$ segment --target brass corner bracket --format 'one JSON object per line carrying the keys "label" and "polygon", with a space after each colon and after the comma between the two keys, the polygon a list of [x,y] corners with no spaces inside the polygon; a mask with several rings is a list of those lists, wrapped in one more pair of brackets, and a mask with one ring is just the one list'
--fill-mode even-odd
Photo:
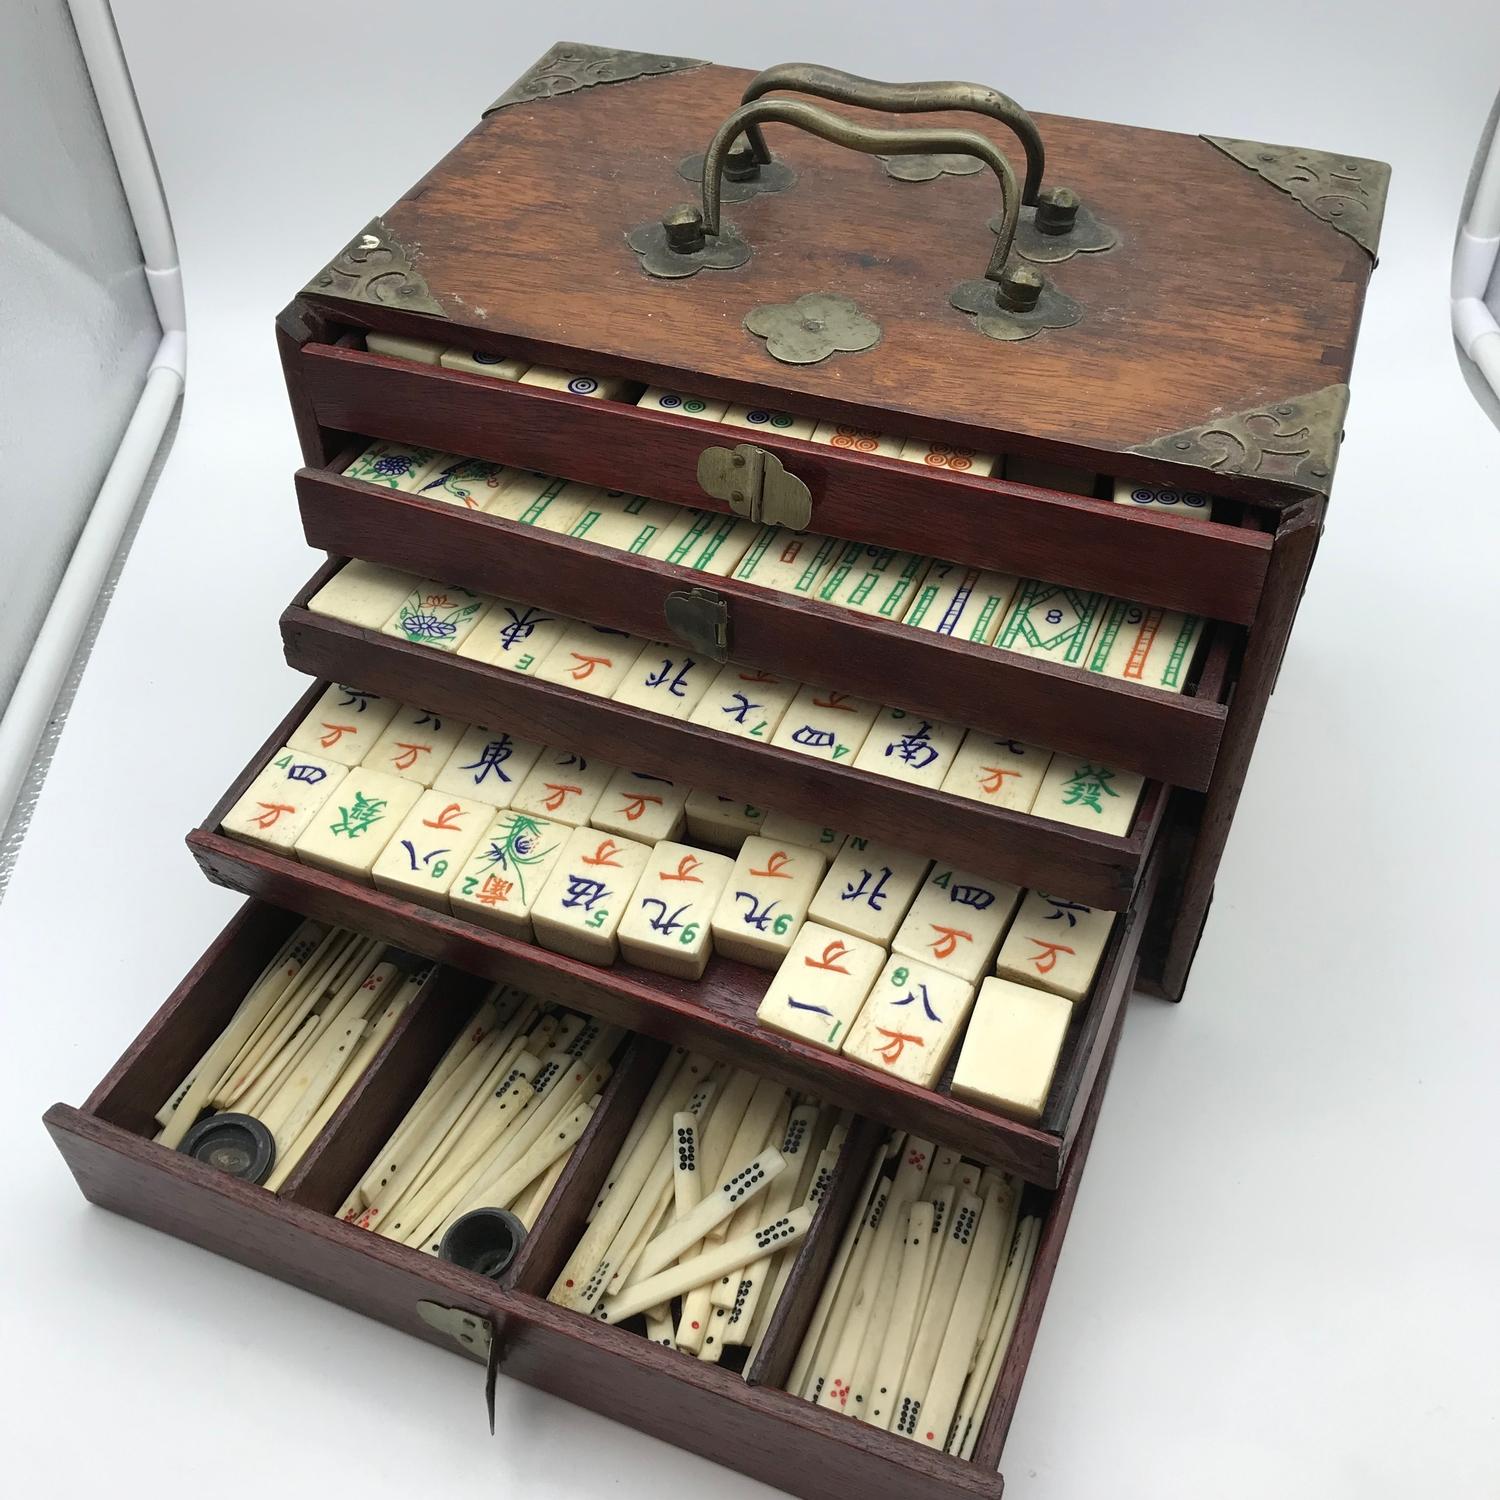
{"label": "brass corner bracket", "polygon": [[1358,243],[1375,261],[1391,172],[1389,165],[1377,160],[1232,138],[1205,135],[1201,138],[1297,201],[1311,213]]}
{"label": "brass corner bracket", "polygon": [[1309,394],[1222,417],[1129,448],[1129,452],[1192,467],[1262,479],[1329,495],[1349,399],[1348,385],[1332,384]]}
{"label": "brass corner bracket", "polygon": [[345,247],[343,251],[303,288],[303,295],[334,296],[443,317],[449,316],[416,268],[411,252],[395,236],[382,218],[376,217]]}
{"label": "brass corner bracket", "polygon": [[629,81],[640,77],[662,75],[707,65],[704,60],[605,48],[582,43],[558,41],[482,113],[486,116],[511,105],[537,101],[604,84]]}

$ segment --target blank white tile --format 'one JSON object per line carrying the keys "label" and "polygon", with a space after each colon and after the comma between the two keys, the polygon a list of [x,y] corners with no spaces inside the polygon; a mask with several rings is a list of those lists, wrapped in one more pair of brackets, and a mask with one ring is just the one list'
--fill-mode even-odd
{"label": "blank white tile", "polygon": [[954,975],[899,955],[890,956],[846,1037],[841,1050],[844,1055],[879,1071],[927,1087],[935,1086],[967,1020],[976,995],[974,985]]}
{"label": "blank white tile", "polygon": [[987,1106],[1012,1118],[1037,1121],[1044,1110],[1073,1009],[1065,999],[1001,979],[988,977],[983,983],[962,1045],[951,1086],[953,1096]]}
{"label": "blank white tile", "polygon": [[793,416],[788,413],[756,406],[730,405],[721,420],[727,425],[741,427],[787,437],[810,439],[816,426],[814,421]]}
{"label": "blank white tile", "polygon": [[651,854],[651,847],[589,828],[575,829],[531,909],[531,919],[537,942],[548,949],[593,963],[611,964],[618,955],[617,932],[633,892]]}
{"label": "blank white tile", "polygon": [[414,491],[420,498],[443,502],[468,510],[486,510],[513,472],[501,464],[453,455],[441,455],[434,468]]}
{"label": "blank white tile", "polygon": [[834,860],[811,904],[809,917],[817,922],[888,947],[929,871],[931,860],[890,845],[852,836]]}
{"label": "blank white tile", "polygon": [[622,377],[594,376],[574,373],[540,365],[530,367],[519,379],[519,383],[567,392],[574,395],[611,400],[629,400],[635,383]]}
{"label": "blank white tile", "polygon": [[734,868],[734,862],[725,856],[664,839],[655,845],[643,870],[618,931],[618,943],[627,962],[685,979],[700,979],[712,950],[711,919]]}
{"label": "blank white tile", "polygon": [[721,422],[727,410],[728,403],[709,398],[687,394],[656,387],[647,387],[636,404],[643,408],[663,411],[708,422]]}
{"label": "blank white tile", "polygon": [[730,877],[712,917],[713,939],[716,950],[723,956],[766,968],[777,968],[796,937],[826,866],[825,856],[819,851],[752,836],[743,842]]}
{"label": "blank white tile", "polygon": [[433,782],[433,789],[490,806],[491,811],[508,806],[543,752],[542,744],[516,737],[505,731],[492,731],[480,726],[470,726],[464,732]]}
{"label": "blank white tile", "polygon": [[475,624],[473,630],[457,649],[456,655],[525,675],[534,675],[568,628],[578,623],[570,618],[553,614],[536,606],[495,599],[490,608]]}
{"label": "blank white tile", "polygon": [[804,598],[814,597],[817,589],[846,544],[837,539],[813,533],[795,531],[767,524],[759,530],[730,576],[739,581],[754,583],[774,591]]}
{"label": "blank white tile", "polygon": [[819,601],[891,621],[903,621],[927,572],[931,558],[910,553],[851,542],[845,544],[820,582],[813,596]]}
{"label": "blank white tile", "polygon": [[370,331],[365,338],[366,349],[372,353],[419,363],[437,366],[447,346],[441,343],[400,335]]}
{"label": "blank white tile", "polygon": [[610,630],[582,622],[573,622],[563,632],[535,674],[539,680],[558,683],[595,696],[612,697],[646,648],[646,642],[623,632]]}
{"label": "blank white tile", "polygon": [[608,762],[548,747],[516,792],[510,804],[516,811],[575,826],[587,824],[618,768]]}
{"label": "blank white tile", "polygon": [[345,476],[379,486],[413,493],[436,466],[441,456],[434,450],[419,446],[379,440],[365,450],[342,472]]}
{"label": "blank white tile", "polygon": [[493,815],[493,809],[483,803],[435,790],[425,791],[391,836],[373,865],[371,873],[376,887],[443,912],[449,911],[446,891],[455,881]]}
{"label": "blank white tile", "polygon": [[614,701],[647,710],[674,719],[686,719],[718,675],[720,663],[694,656],[681,647],[649,642],[612,695]]}
{"label": "blank white tile", "polygon": [[984,645],[992,645],[1020,581],[1013,575],[976,569],[952,562],[934,561],[912,599],[903,623],[913,628]]}
{"label": "blank white tile", "polygon": [[634,554],[645,554],[655,538],[681,516],[681,507],[619,491],[596,490],[577,520],[571,525],[567,533],[570,537]]}
{"label": "blank white tile", "polygon": [[1206,494],[1181,489],[1171,485],[1116,479],[1113,488],[1114,503],[1129,505],[1135,508],[1188,516],[1200,519],[1211,519],[1213,498]]}
{"label": "blank white tile", "polygon": [[903,709],[887,707],[880,710],[852,763],[856,768],[914,785],[938,789],[953,765],[966,732],[965,727],[909,713]]}
{"label": "blank white tile", "polygon": [[897,458],[905,445],[903,440],[845,423],[824,422],[817,425],[811,435],[811,441],[848,451]]}
{"label": "blank white tile", "polygon": [[685,812],[688,835],[691,841],[738,852],[745,838],[761,832],[766,816],[765,810],[732,798],[723,797],[708,791],[692,790],[686,799]]}
{"label": "blank white tile", "polygon": [[487,596],[433,580],[421,580],[405,597],[391,618],[383,625],[381,633],[412,643],[447,652],[455,651],[475,627],[491,602]]}
{"label": "blank white tile", "polygon": [[439,362],[445,368],[506,381],[517,381],[530,367],[526,360],[489,353],[485,351],[467,350],[455,347],[444,350]]}
{"label": "blank white tile", "polygon": [[1005,477],[1013,482],[1088,496],[1094,493],[1097,475],[1073,467],[1014,455],[1009,455],[1006,460]]}
{"label": "blank white tile", "polygon": [[356,878],[366,879],[376,859],[424,790],[418,782],[363,766],[352,769],[294,842],[295,853],[304,863]]}
{"label": "blank white tile", "polygon": [[600,493],[595,487],[529,471],[513,469],[493,492],[487,496],[485,513],[520,524],[533,526],[564,535],[576,524]]}
{"label": "blank white tile", "polygon": [[995,971],[1000,977],[1051,991],[1073,1001],[1081,1000],[1090,990],[1113,928],[1116,914],[1034,891],[1028,892],[998,954]]}
{"label": "blank white tile", "polygon": [[971,728],[966,735],[941,788],[945,793],[1020,812],[1029,812],[1034,804],[1051,758],[1051,751],[1012,739],[997,737]]}
{"label": "blank white tile", "polygon": [[1031,811],[1033,815],[1115,836],[1125,836],[1128,832],[1145,783],[1143,777],[1134,772],[1114,770],[1092,760],[1056,753],[1049,765]]}
{"label": "blank white tile", "polygon": [[951,865],[939,863],[933,867],[891,943],[892,950],[976,984],[989,971],[1022,894],[1017,885],[955,870]]}
{"label": "blank white tile", "polygon": [[780,965],[757,1011],[759,1023],[781,1034],[797,1038],[829,1052],[837,1053],[886,961],[886,951],[878,945],[812,922],[805,922]]}
{"label": "blank white tile", "polygon": [[340,684],[330,684],[288,739],[288,746],[349,766],[360,764],[378,740],[401,705],[396,701]]}
{"label": "blank white tile", "polygon": [[904,443],[898,457],[905,461],[953,472],[989,476],[996,472],[1001,460],[998,455],[981,453],[961,445],[939,443],[913,438]]}
{"label": "blank white tile", "polygon": [[1202,617],[1115,600],[1106,607],[1099,631],[1092,645],[1087,663],[1089,671],[1169,692],[1182,693],[1206,624]]}
{"label": "blank white tile", "polygon": [[225,834],[272,849],[289,850],[348,774],[348,767],[338,761],[286,746],[277,752],[223,818],[219,827]]}
{"label": "blank white tile", "polygon": [[690,789],[663,778],[621,768],[614,772],[590,818],[591,825],[603,831],[615,833],[649,844],[679,839],[686,825],[685,806]]}
{"label": "blank white tile", "polygon": [[468,726],[462,721],[404,704],[398,709],[362,764],[368,768],[402,777],[427,788],[447,761]]}
{"label": "blank white tile", "polygon": [[378,630],[391,618],[408,595],[421,581],[414,575],[359,559],[351,559],[311,597],[307,606],[310,612],[334,618],[364,629]]}
{"label": "blank white tile", "polygon": [[878,705],[839,691],[804,684],[795,695],[772,738],[771,744],[821,759],[844,763],[851,762],[861,747],[879,711]]}
{"label": "blank white tile", "polygon": [[818,849],[831,861],[847,842],[847,835],[840,831],[773,810],[767,812],[761,832],[765,837],[785,843],[797,844]]}
{"label": "blank white tile", "polygon": [[722,667],[688,717],[690,722],[738,737],[769,742],[802,684],[752,668],[731,663]]}
{"label": "blank white tile", "polygon": [[1089,649],[1097,632],[1107,600],[1105,595],[1034,580],[1023,580],[995,638],[995,647],[1065,665],[1086,667]]}
{"label": "blank white tile", "polygon": [[480,836],[471,856],[447,890],[450,909],[457,916],[528,942],[533,938],[530,913],[537,895],[557,862],[573,828],[512,809],[501,810]]}
{"label": "blank white tile", "polygon": [[713,576],[729,576],[743,559],[761,529],[758,524],[716,511],[685,509],[650,540],[645,556]]}

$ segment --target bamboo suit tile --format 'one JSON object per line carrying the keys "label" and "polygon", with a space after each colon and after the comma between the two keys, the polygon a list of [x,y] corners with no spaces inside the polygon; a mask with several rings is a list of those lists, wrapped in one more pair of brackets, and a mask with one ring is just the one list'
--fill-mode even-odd
{"label": "bamboo suit tile", "polygon": [[1202,617],[1116,600],[1106,608],[1100,630],[1093,644],[1087,664],[1090,671],[1170,692],[1181,693],[1186,685],[1205,623]]}
{"label": "bamboo suit tile", "polygon": [[1028,579],[1020,587],[994,641],[997,647],[1061,664],[1086,667],[1089,651],[1107,601],[1104,595]]}
{"label": "bamboo suit tile", "polygon": [[695,657],[679,646],[648,643],[612,695],[614,701],[645,709],[673,719],[686,719],[721,670],[717,662]]}
{"label": "bamboo suit tile", "polygon": [[372,331],[366,334],[365,343],[367,351],[386,356],[435,366],[439,364],[446,346],[440,343],[399,335]]}
{"label": "bamboo suit tile", "polygon": [[533,938],[530,913],[539,892],[561,856],[572,827],[510,808],[500,811],[478,839],[473,852],[447,890],[448,903],[454,915],[528,942]]}
{"label": "bamboo suit tile", "polygon": [[899,458],[905,445],[904,440],[848,424],[825,422],[817,425],[811,435],[811,441],[847,451]]}
{"label": "bamboo suit tile", "polygon": [[650,540],[645,556],[695,571],[721,577],[729,576],[745,556],[760,530],[758,524],[714,511],[682,508],[681,513]]}
{"label": "bamboo suit tile", "polygon": [[805,440],[811,438],[816,425],[813,421],[793,416],[785,412],[743,405],[730,405],[721,419],[726,425],[751,429]]}
{"label": "bamboo suit tile", "polygon": [[625,960],[648,969],[691,980],[701,979],[712,949],[711,922],[715,908],[733,872],[735,863],[725,856],[664,839],[653,847],[618,930],[618,941]]}
{"label": "bamboo suit tile", "polygon": [[826,865],[824,854],[802,846],[781,844],[757,835],[745,840],[712,918],[714,946],[721,955],[766,968],[778,968],[803,922]]}
{"label": "bamboo suit tile", "polygon": [[722,667],[689,716],[689,722],[739,737],[769,742],[802,684],[752,668],[731,663]]}
{"label": "bamboo suit tile", "polygon": [[340,684],[330,684],[288,739],[288,748],[309,752],[347,766],[361,764],[401,706],[398,702]]}
{"label": "bamboo suit tile", "polygon": [[433,782],[433,788],[468,800],[487,804],[492,810],[508,806],[519,787],[543,753],[544,747],[535,742],[517,738],[504,731],[491,731],[480,726],[469,726],[463,733]]}
{"label": "bamboo suit tile", "polygon": [[414,491],[421,498],[439,501],[469,510],[486,510],[513,473],[501,464],[453,455],[442,455],[432,471]]}
{"label": "bamboo suit tile", "polygon": [[634,554],[645,554],[654,539],[681,516],[681,507],[619,491],[596,491],[567,533],[570,537]]}
{"label": "bamboo suit tile", "polygon": [[804,923],[779,967],[756,1013],[761,1024],[779,1033],[802,1040],[829,1052],[838,1052],[844,1038],[863,1005],[888,957],[883,947],[813,922]]}
{"label": "bamboo suit tile", "polygon": [[367,878],[383,847],[422,794],[424,788],[416,781],[365,766],[353,768],[295,841],[294,852],[303,863],[357,878]]}
{"label": "bamboo suit tile", "polygon": [[1006,460],[1005,477],[1013,482],[1088,496],[1094,495],[1097,475],[1079,469],[1046,461],[1011,455]]}
{"label": "bamboo suit tile", "polygon": [[425,791],[394,832],[374,863],[371,871],[376,887],[443,912],[450,910],[446,894],[493,815],[493,808],[474,800],[458,798],[447,792]]}
{"label": "bamboo suit tile", "polygon": [[905,461],[959,473],[989,476],[995,473],[1001,461],[998,455],[984,454],[960,445],[936,443],[914,438],[904,442],[898,457]]}
{"label": "bamboo suit tile", "polygon": [[878,705],[839,691],[804,684],[792,700],[770,743],[774,745],[818,758],[836,762],[850,762],[862,746],[879,711]]}
{"label": "bamboo suit tile", "polygon": [[642,408],[664,411],[708,422],[721,422],[727,410],[728,403],[709,398],[648,386],[636,404]]}
{"label": "bamboo suit tile", "polygon": [[443,368],[505,381],[517,381],[530,367],[526,360],[475,350],[468,350],[455,347],[444,350],[439,361]]}
{"label": "bamboo suit tile", "polygon": [[892,952],[914,958],[975,984],[988,973],[1022,894],[1019,886],[955,870],[952,866],[939,863],[933,868],[892,941]]}
{"label": "bamboo suit tile", "polygon": [[1135,772],[1114,770],[1085,759],[1058,753],[1051,760],[1031,811],[1033,815],[1121,837],[1128,833],[1144,786],[1144,778]]}
{"label": "bamboo suit tile", "polygon": [[929,1088],[936,1084],[974,1003],[975,986],[952,974],[898,955],[890,956],[845,1039],[841,1050],[845,1056],[885,1073]]}
{"label": "bamboo suit tile", "polygon": [[1029,812],[1034,805],[1051,757],[1051,751],[1012,739],[996,737],[971,728],[966,735],[940,789],[946,793],[1021,812]]}
{"label": "bamboo suit tile", "polygon": [[610,697],[617,691],[647,646],[646,642],[626,633],[581,622],[571,622],[535,674],[539,680],[558,683],[595,696]]}
{"label": "bamboo suit tile", "polygon": [[881,710],[852,763],[856,768],[914,785],[939,788],[953,765],[966,731],[962,726],[929,719],[900,709],[887,707]]}
{"label": "bamboo suit tile", "polygon": [[456,655],[526,675],[534,675],[568,629],[579,623],[567,617],[554,615],[538,607],[496,599],[475,624],[471,633],[457,648]]}
{"label": "bamboo suit tile", "polygon": [[600,492],[593,487],[530,471],[513,470],[489,497],[485,507],[486,513],[523,525],[535,526],[555,533],[566,534],[579,520]]}
{"label": "bamboo suit tile", "polygon": [[684,808],[689,838],[716,848],[738,850],[746,837],[762,832],[766,811],[743,802],[702,790],[693,790],[687,797]]}
{"label": "bamboo suit tile", "polygon": [[775,525],[765,525],[759,531],[730,576],[739,581],[754,583],[772,590],[802,598],[812,598],[846,544],[837,539],[807,532],[799,532]]}
{"label": "bamboo suit tile", "polygon": [[347,766],[335,760],[287,746],[277,752],[223,818],[219,829],[228,835],[272,849],[289,850],[348,774]]}
{"label": "bamboo suit tile", "polygon": [[785,843],[798,844],[818,849],[831,861],[847,842],[847,834],[775,811],[768,811],[761,832],[765,837]]}
{"label": "bamboo suit tile", "polygon": [[422,580],[410,591],[390,620],[382,628],[382,634],[451,653],[467,638],[491,603],[488,597],[433,580]]}
{"label": "bamboo suit tile", "polygon": [[365,767],[401,776],[425,787],[430,786],[451,755],[468,726],[464,722],[404,704],[397,711],[381,736],[362,763]]}
{"label": "bamboo suit tile", "polygon": [[309,612],[337,619],[364,629],[378,630],[389,621],[420,580],[411,574],[354,558],[348,562],[308,600]]}
{"label": "bamboo suit tile", "polygon": [[1008,1116],[1029,1121],[1041,1118],[1073,1011],[1067,999],[994,977],[984,980],[962,1046],[950,1089],[954,1096],[987,1106]]}
{"label": "bamboo suit tile", "polygon": [[1003,978],[1047,990],[1078,1002],[1090,991],[1114,926],[1115,913],[1033,891],[1028,892],[998,954],[995,973]]}
{"label": "bamboo suit tile", "polygon": [[618,954],[617,931],[639,879],[651,854],[651,847],[589,828],[576,828],[531,908],[532,924],[538,943],[551,950],[594,963],[611,964]]}
{"label": "bamboo suit tile", "polygon": [[819,601],[888,620],[901,621],[908,611],[930,564],[929,557],[852,542],[844,545],[816,589],[814,597]]}
{"label": "bamboo suit tile", "polygon": [[650,845],[679,838],[686,824],[685,807],[690,789],[662,778],[621,768],[614,772],[589,820],[594,828],[628,837]]}
{"label": "bamboo suit tile", "polygon": [[1135,508],[1207,519],[1212,517],[1212,497],[1205,494],[1181,489],[1175,486],[1122,479],[1115,479],[1113,491],[1114,502]]}
{"label": "bamboo suit tile", "polygon": [[570,394],[597,399],[628,400],[635,384],[626,378],[577,374],[550,367],[535,365],[518,378],[518,383],[566,392]]}
{"label": "bamboo suit tile", "polygon": [[930,869],[931,860],[885,844],[853,836],[838,854],[812,901],[808,915],[812,920],[887,947],[904,919]]}
{"label": "bamboo suit tile", "polygon": [[982,645],[992,645],[1020,582],[1014,575],[970,568],[958,563],[934,561],[912,599],[903,623],[910,627]]}
{"label": "bamboo suit tile", "polygon": [[548,747],[517,790],[510,805],[517,811],[576,826],[588,823],[617,769],[611,763]]}
{"label": "bamboo suit tile", "polygon": [[360,455],[342,472],[345,476],[378,486],[413,493],[436,465],[440,457],[436,451],[423,447],[392,442],[375,442]]}

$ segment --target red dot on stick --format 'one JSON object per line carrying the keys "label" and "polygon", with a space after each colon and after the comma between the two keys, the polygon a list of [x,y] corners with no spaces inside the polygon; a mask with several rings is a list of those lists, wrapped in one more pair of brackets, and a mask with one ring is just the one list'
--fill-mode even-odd
{"label": "red dot on stick", "polygon": [[696,1319],[691,1324],[691,1328],[695,1330],[699,1329],[701,1325]]}
{"label": "red dot on stick", "polygon": [[931,1431],[926,1432],[926,1439],[929,1441],[935,1441],[935,1434]]}
{"label": "red dot on stick", "polygon": [[575,1285],[573,1279],[568,1279],[565,1283],[566,1288],[571,1288]]}

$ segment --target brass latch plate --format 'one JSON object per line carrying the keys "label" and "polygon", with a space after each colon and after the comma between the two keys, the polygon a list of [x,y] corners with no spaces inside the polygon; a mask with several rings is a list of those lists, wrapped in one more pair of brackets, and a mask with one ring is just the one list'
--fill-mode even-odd
{"label": "brass latch plate", "polygon": [[812,517],[812,493],[803,481],[787,471],[776,455],[746,442],[731,448],[713,446],[705,449],[698,460],[697,477],[701,488],[709,495],[726,502],[734,514],[753,521],[782,525],[798,530],[807,529]]}
{"label": "brass latch plate", "polygon": [[424,1322],[448,1336],[460,1349],[486,1365],[485,1397],[491,1435],[495,1433],[495,1401],[500,1349],[500,1340],[492,1319],[463,1309],[440,1304],[430,1300],[417,1302],[417,1310]]}
{"label": "brass latch plate", "polygon": [[670,593],[665,600],[665,619],[672,634],[698,656],[721,662],[727,660],[729,637],[728,600],[709,588],[695,587]]}

